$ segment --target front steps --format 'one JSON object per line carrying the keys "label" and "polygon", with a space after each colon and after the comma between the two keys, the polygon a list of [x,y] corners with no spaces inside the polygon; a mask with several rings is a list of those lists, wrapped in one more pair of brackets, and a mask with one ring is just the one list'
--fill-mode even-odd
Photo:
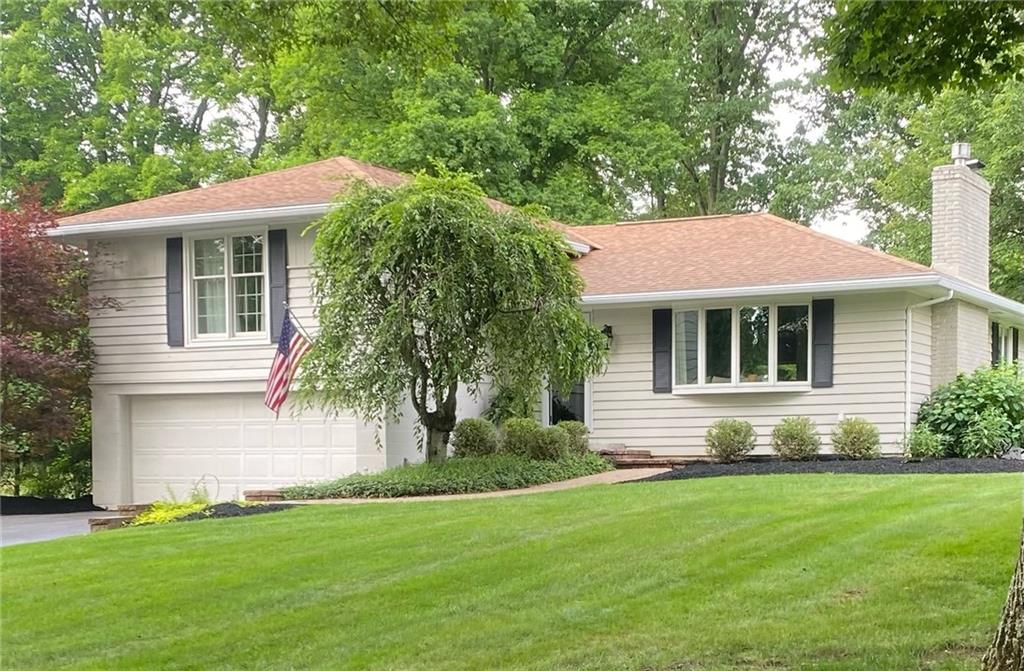
{"label": "front steps", "polygon": [[612,444],[598,451],[600,455],[610,460],[615,467],[620,469],[639,468],[672,468],[701,460],[690,457],[655,456],[648,450],[628,449],[621,445]]}

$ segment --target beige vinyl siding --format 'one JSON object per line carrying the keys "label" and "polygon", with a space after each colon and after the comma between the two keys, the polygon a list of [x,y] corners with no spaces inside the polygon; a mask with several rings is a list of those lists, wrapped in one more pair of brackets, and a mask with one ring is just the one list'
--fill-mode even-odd
{"label": "beige vinyl siding", "polygon": [[[704,435],[709,425],[718,418],[733,417],[750,420],[759,435],[757,453],[769,454],[769,432],[781,418],[790,415],[809,415],[818,425],[827,451],[831,442],[828,435],[841,415],[866,417],[880,428],[884,449],[894,452],[903,433],[905,386],[905,311],[912,299],[899,293],[835,297],[835,336],[834,387],[801,392],[725,393],[681,395],[652,393],[651,308],[602,308],[593,310],[593,323],[613,325],[614,338],[610,360],[605,374],[593,380],[591,401],[593,410],[592,440],[599,443],[619,443],[665,455],[700,456],[705,454]],[[920,309],[915,330],[917,349],[914,386],[919,400],[928,387],[927,357],[930,351],[930,327],[926,309]]]}
{"label": "beige vinyl siding", "polygon": [[[92,381],[93,385],[146,383],[260,380],[265,378],[274,354],[274,346],[269,341],[221,346],[168,347],[166,340],[166,308],[165,253],[167,235],[131,237],[90,242],[89,249],[96,261],[89,291],[96,297],[107,297],[117,301],[118,307],[94,310],[90,323],[97,358]],[[295,314],[305,327],[313,329],[315,325],[310,297],[310,265],[312,235],[301,236],[304,225],[293,225],[288,227],[288,300]]]}

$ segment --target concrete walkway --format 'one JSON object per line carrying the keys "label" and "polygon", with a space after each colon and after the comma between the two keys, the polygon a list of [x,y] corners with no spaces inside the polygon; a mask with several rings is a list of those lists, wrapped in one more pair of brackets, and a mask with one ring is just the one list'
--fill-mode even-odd
{"label": "concrete walkway", "polygon": [[382,498],[352,498],[289,500],[283,503],[296,504],[337,504],[348,505],[355,504],[471,500],[506,497],[565,490],[594,485],[613,484],[639,480],[659,474],[671,469],[657,468],[637,468],[633,469],[621,469],[573,479],[548,483],[521,489],[461,494],[408,497]]}

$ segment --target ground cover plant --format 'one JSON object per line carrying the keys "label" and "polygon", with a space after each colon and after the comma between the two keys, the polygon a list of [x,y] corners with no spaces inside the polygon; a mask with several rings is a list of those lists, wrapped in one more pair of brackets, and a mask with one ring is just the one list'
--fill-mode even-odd
{"label": "ground cover plant", "polygon": [[279,668],[466,670],[630,669],[673,670],[827,669],[831,671],[975,669],[997,623],[1017,553],[1021,505],[1020,474],[933,476],[775,476],[603,486],[516,498],[355,506],[303,506],[277,514],[134,529],[1,549],[4,572],[0,637],[6,668],[27,670],[167,668],[178,663],[204,669]]}
{"label": "ground cover plant", "polygon": [[455,458],[441,464],[424,463],[390,469],[373,474],[353,475],[333,481],[298,485],[282,488],[282,492],[287,499],[356,498],[382,498],[474,493],[521,488],[600,473],[612,469],[608,461],[593,453],[580,456],[565,456],[556,460],[533,459],[513,454],[476,457]]}

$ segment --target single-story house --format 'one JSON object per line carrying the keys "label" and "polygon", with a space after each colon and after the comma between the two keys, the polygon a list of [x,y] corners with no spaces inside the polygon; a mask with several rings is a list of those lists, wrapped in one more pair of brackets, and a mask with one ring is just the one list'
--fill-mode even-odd
{"label": "single-story house", "polygon": [[[610,358],[605,374],[581,382],[568,398],[544,397],[540,414],[545,423],[573,416],[587,422],[595,444],[647,450],[662,456],[703,456],[707,426],[723,416],[749,419],[758,431],[758,452],[767,453],[770,429],[784,416],[805,415],[816,421],[828,450],[828,433],[843,416],[861,416],[878,425],[886,451],[894,452],[929,392],[958,373],[1005,359],[1019,360],[1024,306],[988,290],[989,186],[963,155],[933,171],[933,264],[930,268],[834,238],[767,213],[725,215],[561,228],[586,286],[581,308],[610,335]],[[342,156],[304,165],[63,218],[53,234],[87,247],[96,264],[91,291],[117,299],[119,308],[98,310],[90,321],[97,359],[92,381],[94,497],[102,505],[147,502],[203,484],[216,499],[238,498],[242,491],[375,470],[421,458],[409,413],[380,432],[355,416],[325,417],[317,413],[275,416],[261,402],[286,299],[301,323],[316,332],[310,293],[311,238],[302,229],[327,211],[333,198],[355,179],[383,185],[400,185],[406,176]],[[489,399],[464,393],[459,405],[462,417],[480,414]]]}

